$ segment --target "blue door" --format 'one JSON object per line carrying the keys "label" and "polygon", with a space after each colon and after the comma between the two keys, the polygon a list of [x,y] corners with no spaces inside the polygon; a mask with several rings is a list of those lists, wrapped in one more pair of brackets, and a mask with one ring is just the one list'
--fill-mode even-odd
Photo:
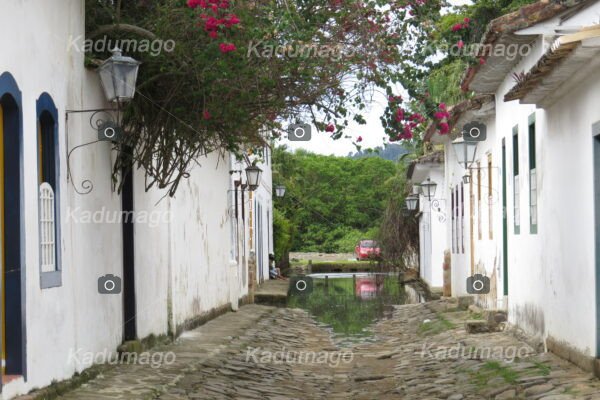
{"label": "blue door", "polygon": [[13,78],[7,73],[0,75],[0,217],[1,277],[1,329],[2,345],[0,349],[2,362],[2,381],[6,381],[15,376],[25,375],[25,324],[24,277],[23,260],[24,256],[22,228],[23,224],[22,217],[22,136],[20,94]]}

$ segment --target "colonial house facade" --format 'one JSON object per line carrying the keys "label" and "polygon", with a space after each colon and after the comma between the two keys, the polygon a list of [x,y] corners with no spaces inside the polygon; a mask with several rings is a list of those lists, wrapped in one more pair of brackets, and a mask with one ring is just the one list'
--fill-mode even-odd
{"label": "colonial house facade", "polygon": [[[435,133],[435,126],[428,129],[424,139],[444,144],[445,156],[443,192],[437,194],[446,199],[448,241],[445,246],[452,251],[452,295],[467,294],[467,277],[480,272],[490,278],[490,292],[476,296],[476,302],[482,306],[507,310],[509,323],[541,338],[549,349],[590,371],[596,371],[600,354],[600,263],[598,238],[600,234],[600,106],[600,1],[554,2],[543,0],[492,21],[482,40],[482,46],[518,45],[520,56],[512,58],[500,53],[481,54],[483,62],[468,70],[462,84],[464,89],[475,93],[475,97],[450,109],[451,134],[442,136]],[[485,141],[478,142],[475,155],[466,169],[460,165],[452,142],[463,134],[463,124],[474,121],[482,123],[488,128]]]}
{"label": "colonial house facade", "polygon": [[[57,2],[3,1],[0,17],[0,47],[5,55],[0,58],[0,220],[1,226],[0,321],[1,365],[0,398],[7,399],[67,378],[91,365],[68,355],[78,351],[89,353],[114,352],[123,342],[155,335],[176,335],[215,314],[235,308],[248,294],[251,253],[260,252],[261,272],[254,279],[268,279],[268,252],[272,250],[272,217],[270,148],[259,162],[253,155],[238,164],[230,155],[209,154],[201,158],[173,197],[158,189],[145,190],[143,170],[136,170],[123,178],[123,193],[114,190],[110,173],[117,154],[110,141],[95,142],[98,132],[90,123],[91,110],[109,108],[96,71],[84,68],[84,54],[70,44],[73,38],[84,37],[84,0],[72,0]],[[233,170],[245,168],[255,161],[262,171],[262,182],[255,193],[235,191]],[[235,213],[235,203],[247,210],[245,219]],[[108,278],[122,287],[105,286]]]}
{"label": "colonial house facade", "polygon": [[[444,262],[444,253],[446,249],[446,216],[444,200],[434,196],[425,196],[416,186],[413,195],[419,195],[418,208],[419,230],[419,275],[432,287],[441,288],[443,284],[443,273],[442,266]],[[429,180],[443,187],[445,180],[443,164],[444,160],[444,152],[434,152],[412,162],[407,172],[407,177],[410,181],[420,184]]]}

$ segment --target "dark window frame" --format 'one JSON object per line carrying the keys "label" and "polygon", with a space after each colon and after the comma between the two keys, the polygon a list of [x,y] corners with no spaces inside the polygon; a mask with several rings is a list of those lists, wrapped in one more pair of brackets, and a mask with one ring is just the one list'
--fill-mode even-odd
{"label": "dark window frame", "polygon": [[[538,228],[539,216],[538,211],[538,199],[539,199],[537,191],[538,186],[537,183],[537,162],[536,139],[536,114],[534,113],[529,116],[528,123],[529,170],[529,210],[530,230],[530,234],[538,234]],[[534,219],[534,214],[535,216],[535,222]]]}
{"label": "dark window frame", "polygon": [[55,228],[55,271],[42,271],[41,254],[39,262],[40,276],[40,284],[42,289],[62,286],[62,263],[61,240],[60,195],[60,167],[59,144],[59,124],[58,111],[51,96],[45,92],[40,95],[36,102],[36,122],[38,178],[38,193],[41,182],[48,182],[52,187],[54,192],[55,212],[54,218]]}
{"label": "dark window frame", "polygon": [[520,181],[519,172],[520,174],[519,165],[519,129],[517,124],[512,130],[513,161],[512,165],[513,167],[513,222],[514,234],[516,235],[520,234],[520,222],[521,218],[520,213],[521,213],[520,204]]}

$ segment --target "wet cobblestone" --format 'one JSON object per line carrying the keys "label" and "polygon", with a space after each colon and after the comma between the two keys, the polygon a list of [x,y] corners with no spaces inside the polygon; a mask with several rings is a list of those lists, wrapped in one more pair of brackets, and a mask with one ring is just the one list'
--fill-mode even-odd
{"label": "wet cobblestone", "polygon": [[[159,399],[166,400],[199,399],[403,399],[539,399],[543,400],[600,399],[600,380],[551,354],[536,354],[533,349],[509,334],[501,332],[470,335],[465,332],[462,322],[469,316],[464,312],[443,312],[440,301],[435,303],[397,306],[391,318],[379,322],[373,329],[374,337],[351,344],[333,339],[328,328],[316,322],[306,311],[253,305],[242,307],[239,312],[226,314],[193,331],[185,333],[174,343],[158,350],[175,352],[177,358],[174,364],[155,369],[145,366],[120,365],[61,398],[64,399]],[[278,362],[256,358],[251,354],[272,354],[286,352],[329,354],[353,354],[350,362],[342,361],[334,365],[330,362]],[[489,349],[521,349],[520,357],[513,361],[503,352],[503,360],[478,356],[476,350]],[[458,349],[464,351],[452,353],[447,349]]]}

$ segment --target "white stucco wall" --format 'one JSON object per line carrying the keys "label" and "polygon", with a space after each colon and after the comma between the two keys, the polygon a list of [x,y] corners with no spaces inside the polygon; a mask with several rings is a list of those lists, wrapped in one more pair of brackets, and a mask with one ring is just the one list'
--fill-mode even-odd
{"label": "white stucco wall", "polygon": [[[273,203],[272,205],[273,188],[271,164],[272,165],[271,152],[270,148],[264,150],[265,154],[263,157],[263,161],[257,164],[263,171],[259,188],[253,193],[254,203],[254,231],[255,235],[254,242],[254,248],[258,257],[259,250],[258,243],[259,235],[262,235],[262,266],[258,266],[262,271],[262,276],[263,280],[269,280],[269,262],[268,255],[274,251],[273,244]],[[259,220],[257,214],[258,209],[257,204],[260,204],[261,217],[260,220],[263,227],[258,228]],[[257,277],[260,278],[260,272]]]}
{"label": "white stucco wall", "polygon": [[[238,226],[240,234],[238,240],[239,253],[237,262],[240,266],[239,273],[241,277],[241,295],[247,294],[248,288],[246,276],[248,275],[248,260],[250,256],[250,252],[254,252],[257,262],[256,281],[260,283],[261,275],[263,280],[269,280],[269,266],[268,255],[274,251],[273,240],[273,202],[272,159],[271,150],[264,146],[262,155],[250,156],[249,160],[256,161],[256,166],[262,170],[259,187],[250,194],[246,188],[243,198],[245,209],[245,219],[242,221],[241,210],[242,195],[238,190],[239,217]],[[232,170],[242,171],[242,182],[246,182],[245,168],[248,166],[246,161],[232,158]],[[258,264],[258,236],[262,232],[262,254],[263,258],[262,269]],[[232,181],[240,178],[236,172],[232,177]],[[259,219],[257,213],[259,209],[258,204],[263,218]],[[257,227],[262,220],[262,228]]]}
{"label": "white stucco wall", "polygon": [[[5,400],[34,388],[47,386],[54,380],[66,379],[90,365],[70,355],[77,351],[97,353],[114,351],[123,341],[123,299],[121,295],[100,295],[97,289],[98,278],[106,274],[123,276],[123,247],[122,224],[113,222],[89,223],[81,221],[81,212],[100,211],[117,214],[121,212],[121,196],[112,189],[111,171],[116,154],[110,143],[94,143],[75,151],[71,158],[72,182],[67,181],[67,152],[75,146],[96,140],[97,132],[89,125],[90,113],[69,114],[67,135],[65,110],[107,108],[97,74],[84,68],[84,55],[68,44],[72,38],[84,34],[84,1],[41,2],[4,0],[0,17],[0,47],[7,56],[0,58],[0,73],[9,72],[15,79],[22,94],[22,112],[24,160],[23,186],[25,202],[22,207],[25,224],[25,258],[26,284],[26,379],[18,379],[3,387],[0,397]],[[134,210],[169,215],[157,223],[135,223],[135,281],[138,338],[163,334],[215,308],[225,306],[247,293],[242,265],[231,267],[231,183],[229,157],[212,153],[200,159],[188,179],[183,181],[174,198],[163,198],[165,192],[153,189],[145,193],[143,171],[136,171],[134,178]],[[39,253],[37,135],[36,100],[45,91],[52,97],[58,110],[60,176],[59,180],[62,286],[46,289],[40,289]],[[272,207],[270,164],[263,167],[263,184],[257,192],[265,213]],[[94,187],[89,195],[76,194],[73,184],[80,190],[83,180],[90,180]],[[272,229],[265,229],[265,250],[272,249]],[[231,276],[238,280],[239,291],[231,299]],[[243,231],[240,223],[239,238],[248,234]],[[240,255],[240,262],[248,259]],[[252,205],[246,204],[247,213]]]}
{"label": "white stucco wall", "polygon": [[[445,147],[445,167],[444,169],[446,185],[443,187],[444,193],[446,212],[446,249],[450,250],[451,254],[451,283],[453,296],[459,296],[467,294],[466,289],[466,280],[471,274],[470,251],[470,238],[469,234],[470,230],[469,217],[470,213],[469,194],[469,185],[463,185],[462,178],[466,173],[465,169],[459,164],[454,151],[448,137],[444,137],[438,140],[444,141]],[[457,187],[458,187],[460,197],[460,189],[462,184],[464,192],[464,217],[460,207],[458,218],[453,214],[457,212],[453,208],[453,196]]]}
{"label": "white stucco wall", "polygon": [[[94,191],[87,196],[76,195],[66,179],[67,170],[66,165],[67,141],[70,147],[95,139],[95,132],[89,128],[89,115],[70,115],[68,139],[65,128],[65,109],[104,107],[96,75],[83,69],[83,54],[68,48],[69,36],[83,34],[83,1],[66,1],[59,4],[49,3],[3,1],[0,16],[0,47],[6,56],[0,58],[0,73],[8,72],[13,75],[22,93],[22,112],[24,160],[24,174],[23,187],[26,202],[22,207],[25,223],[26,317],[26,340],[27,380],[24,384],[20,379],[2,389],[5,398],[70,376],[81,367],[69,359],[69,351],[81,348],[91,351],[100,351],[105,348],[114,349],[121,341],[121,296],[99,296],[97,289],[97,278],[106,273],[121,274],[121,239],[120,226],[74,223],[68,222],[68,209],[96,210],[104,207],[108,210],[120,210],[120,198],[112,192],[110,179],[111,161],[110,144],[98,144],[87,147],[73,154],[72,169],[76,184],[87,178],[94,182]],[[40,290],[38,234],[38,193],[36,100],[44,91],[51,95],[58,110],[60,173],[61,212],[62,287]]]}
{"label": "white stucco wall", "polygon": [[184,182],[171,203],[172,219],[170,247],[173,288],[173,311],[176,327],[193,317],[229,302],[228,284],[229,246],[229,218],[227,197],[229,188],[229,170],[226,160],[219,159],[219,154],[215,152],[199,160],[201,166],[194,168],[190,177]]}
{"label": "white stucco wall", "polygon": [[[506,137],[508,165],[508,215],[509,293],[508,297],[509,321],[532,333],[549,336],[568,343],[587,355],[594,356],[596,352],[594,227],[593,188],[593,142],[590,125],[600,119],[600,70],[596,68],[584,75],[576,74],[557,89],[565,92],[561,99],[545,110],[536,110],[534,105],[521,105],[517,101],[497,103],[496,127],[498,138]],[[538,204],[538,234],[530,233],[530,228],[527,125],[529,116],[534,112],[536,117],[536,137]],[[512,171],[512,127],[519,124],[520,198],[521,220],[520,234],[515,234]],[[514,85],[512,78],[507,78],[497,93],[497,99],[502,99],[505,92]],[[527,69],[535,60],[530,58],[523,61],[515,70]]]}
{"label": "white stucco wall", "polygon": [[[419,210],[421,214],[419,218],[420,250],[420,276],[432,287],[443,287],[443,270],[444,252],[446,248],[446,228],[445,201],[446,201],[444,188],[445,184],[443,169],[442,164],[436,164],[429,163],[425,164],[417,164],[412,178],[413,182],[417,183],[421,183],[428,178],[433,182],[437,183],[436,195],[430,200],[426,197],[420,194],[419,205]],[[439,201],[440,210],[432,206],[432,203],[436,205],[435,200]]]}

